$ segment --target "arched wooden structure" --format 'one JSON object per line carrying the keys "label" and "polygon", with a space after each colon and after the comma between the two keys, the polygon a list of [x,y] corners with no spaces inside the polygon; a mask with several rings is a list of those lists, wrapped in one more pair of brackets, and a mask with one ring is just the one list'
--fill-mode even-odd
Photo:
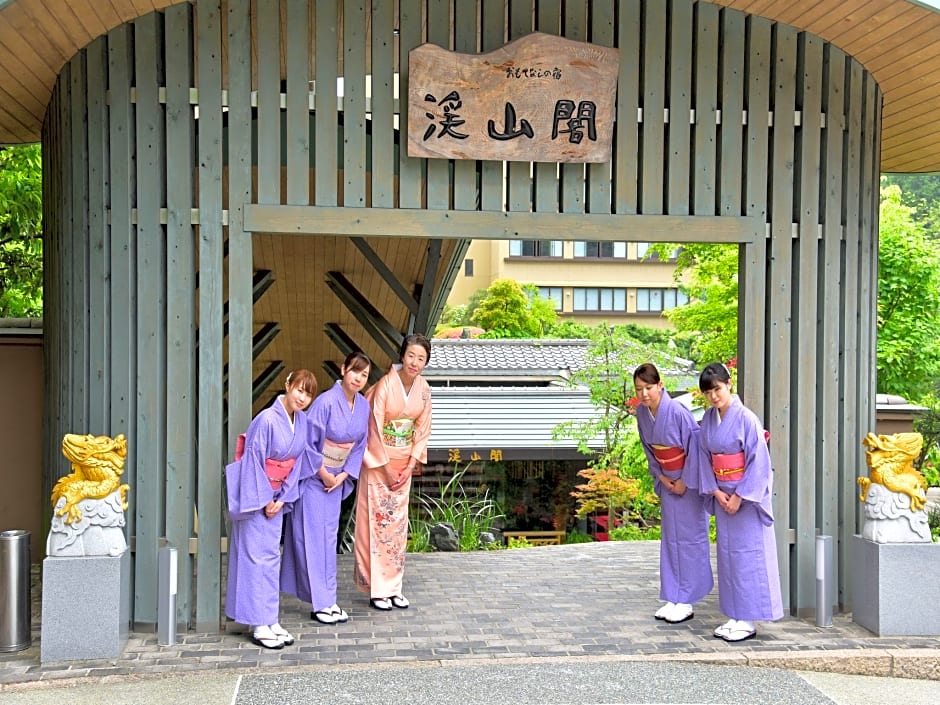
{"label": "arched wooden structure", "polygon": [[[873,425],[878,181],[883,134],[882,87],[865,64],[816,33],[737,10],[768,3],[616,0],[409,0],[383,1],[243,0],[151,3],[114,1],[70,9],[83,28],[52,40],[63,59],[35,63],[36,84],[53,68],[54,81],[0,110],[0,132],[9,139],[30,140],[41,122],[46,169],[46,238],[47,464],[50,482],[65,469],[56,449],[63,432],[127,433],[133,456],[127,466],[133,502],[128,529],[135,546],[133,618],[139,625],[156,621],[156,553],[163,537],[183,549],[179,606],[179,622],[216,630],[221,622],[222,469],[233,437],[250,419],[254,394],[262,394],[280,365],[330,368],[352,344],[385,361],[400,333],[433,323],[469,238],[544,238],[546,233],[590,239],[740,242],[742,394],[771,430],[776,479],[775,507],[785,601],[796,614],[814,609],[816,533],[836,535],[841,603],[849,603],[848,543],[857,526],[856,475],[864,470],[858,442]],[[620,48],[615,155],[609,164],[535,164],[411,159],[399,149],[398,130],[406,131],[407,51],[425,40],[467,53],[487,51],[534,30]],[[0,7],[0,19],[38,23],[63,2],[16,0]],[[911,166],[936,167],[940,148],[923,148]],[[842,2],[793,2],[787,7],[825,6],[835,27]],[[8,97],[31,78],[7,79],[0,86]],[[929,146],[936,124],[923,124],[918,134]],[[889,167],[907,165],[897,148]],[[9,43],[1,58],[12,67]]]}

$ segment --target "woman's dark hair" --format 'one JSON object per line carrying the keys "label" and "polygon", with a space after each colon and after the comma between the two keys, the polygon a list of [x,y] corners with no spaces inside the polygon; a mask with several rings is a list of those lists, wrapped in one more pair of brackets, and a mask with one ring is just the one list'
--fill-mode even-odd
{"label": "woman's dark hair", "polygon": [[301,388],[305,391],[312,397],[316,396],[317,390],[317,382],[313,373],[306,369],[300,368],[289,373],[285,382],[288,389]]}
{"label": "woman's dark hair", "polygon": [[710,391],[716,387],[718,383],[731,383],[731,377],[730,373],[726,366],[721,363],[715,362],[708,365],[704,368],[700,376],[699,383],[700,391],[705,392]]}
{"label": "woman's dark hair", "polygon": [[362,351],[353,351],[348,354],[345,359],[343,364],[343,368],[348,371],[360,371],[365,370],[371,367],[371,361]]}
{"label": "woman's dark hair", "polygon": [[643,363],[634,371],[633,376],[634,384],[638,379],[647,383],[656,384],[661,382],[660,374],[656,366],[651,363]]}
{"label": "woman's dark hair", "polygon": [[399,362],[402,362],[405,354],[408,348],[413,345],[418,345],[425,349],[427,357],[426,362],[430,362],[431,356],[431,345],[428,339],[422,334],[408,334],[403,340],[399,352]]}

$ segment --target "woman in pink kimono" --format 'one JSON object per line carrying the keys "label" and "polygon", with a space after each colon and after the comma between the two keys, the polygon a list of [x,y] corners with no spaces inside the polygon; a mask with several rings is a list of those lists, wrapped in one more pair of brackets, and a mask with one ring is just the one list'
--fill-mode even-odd
{"label": "woman in pink kimono", "polygon": [[693,604],[706,596],[714,586],[710,559],[708,514],[698,490],[700,453],[698,447],[698,426],[689,410],[673,400],[664,388],[659,372],[653,364],[645,363],[636,369],[633,376],[637,400],[641,403],[636,412],[638,430],[648,461],[649,471],[654,480],[654,488],[661,504],[660,599],[666,603],[654,614],[655,618],[671,623],[680,623],[694,617]]}
{"label": "woman in pink kimono", "polygon": [[298,497],[298,480],[303,471],[302,464],[308,460],[319,467],[321,460],[308,450],[309,428],[304,412],[316,394],[316,379],[309,370],[301,369],[288,374],[284,393],[252,420],[236,453],[236,461],[226,466],[226,485],[230,520],[226,616],[252,629],[252,642],[267,649],[279,649],[294,642],[294,638],[279,623],[279,579],[281,556],[280,545],[284,513]]}
{"label": "woman in pink kimono", "polygon": [[737,395],[732,394],[730,373],[724,365],[712,362],[700,375],[700,388],[711,405],[704,415],[699,436],[703,457],[700,491],[706,498],[706,508],[715,515],[717,534],[717,560],[720,609],[731,619],[714,630],[714,636],[735,643],[756,636],[756,621],[775,621],[783,617],[780,581],[771,502],[772,490],[772,469],[765,432],[757,416],[743,405]]}
{"label": "woman in pink kimono", "polygon": [[334,624],[348,621],[348,613],[337,605],[337,545],[341,504],[352,492],[360,473],[371,416],[369,404],[360,392],[368,382],[371,361],[363,352],[351,352],[341,367],[341,377],[332,388],[317,397],[307,414],[310,421],[310,439],[313,450],[323,458],[320,468],[306,463],[300,482],[300,497],[285,522],[284,553],[281,569],[282,590],[312,604],[311,618],[323,624]]}
{"label": "woman in pink kimono", "polygon": [[400,350],[400,361],[365,394],[371,404],[373,417],[357,491],[355,542],[355,578],[358,589],[369,594],[371,607],[384,611],[410,606],[402,591],[404,561],[409,527],[408,512],[412,476],[420,464],[425,464],[432,414],[430,387],[421,374],[430,358],[431,343],[422,335],[412,334],[405,337]]}

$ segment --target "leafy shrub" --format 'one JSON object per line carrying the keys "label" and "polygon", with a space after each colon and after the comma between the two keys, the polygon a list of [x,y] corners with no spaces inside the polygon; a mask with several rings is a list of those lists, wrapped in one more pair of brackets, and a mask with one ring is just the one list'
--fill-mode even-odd
{"label": "leafy shrub", "polygon": [[574,529],[567,534],[565,542],[567,544],[575,544],[593,542],[593,538],[589,535],[578,530]]}
{"label": "leafy shrub", "polygon": [[430,550],[429,538],[431,525],[443,522],[450,523],[457,531],[461,551],[477,550],[482,547],[479,537],[480,533],[490,531],[498,520],[504,516],[495,500],[490,496],[489,489],[485,487],[478,488],[476,492],[469,491],[463,486],[462,481],[472,463],[457,471],[446,483],[439,485],[439,497],[417,494],[421,514],[410,518],[411,536],[408,547],[414,546],[416,551],[425,551]]}
{"label": "leafy shrub", "polygon": [[660,526],[640,527],[628,524],[622,526],[616,527],[609,531],[609,540],[616,541],[661,540],[661,530]]}
{"label": "leafy shrub", "polygon": [[525,538],[518,538],[510,537],[508,540],[508,549],[529,548],[533,547],[533,544],[529,543]]}

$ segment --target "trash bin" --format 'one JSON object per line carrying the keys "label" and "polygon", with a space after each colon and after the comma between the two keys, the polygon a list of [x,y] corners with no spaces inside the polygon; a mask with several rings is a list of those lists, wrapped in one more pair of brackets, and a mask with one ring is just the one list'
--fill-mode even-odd
{"label": "trash bin", "polygon": [[30,531],[24,530],[0,530],[0,652],[18,651],[28,648],[31,643]]}

